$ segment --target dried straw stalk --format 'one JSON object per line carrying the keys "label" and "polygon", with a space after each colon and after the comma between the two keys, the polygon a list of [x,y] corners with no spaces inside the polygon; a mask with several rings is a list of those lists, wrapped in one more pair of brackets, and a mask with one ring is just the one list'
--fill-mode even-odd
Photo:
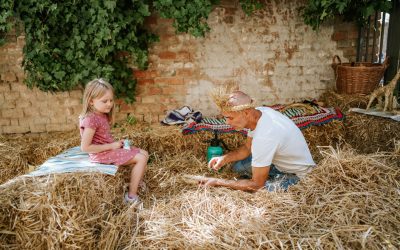
{"label": "dried straw stalk", "polygon": [[[128,178],[128,169],[121,168],[116,177],[105,176],[100,174],[69,174],[21,180],[0,188],[0,246],[8,249],[77,248],[93,249],[132,248],[158,249],[163,248],[208,248],[212,249],[263,248],[361,248],[376,249],[400,247],[400,219],[398,213],[400,207],[399,190],[400,186],[399,155],[395,153],[383,154],[359,155],[348,148],[344,151],[328,149],[322,155],[318,166],[313,173],[286,193],[268,193],[263,191],[253,194],[225,189],[205,189],[185,183],[181,176],[188,174],[234,178],[233,174],[226,169],[221,173],[210,172],[205,166],[205,153],[207,144],[203,140],[212,136],[209,132],[184,137],[175,127],[149,127],[142,125],[133,127],[125,125],[114,130],[118,138],[129,137],[133,143],[151,152],[151,159],[145,178],[150,189],[148,193],[142,194],[144,209],[140,211],[123,205],[122,201],[123,187]],[[304,133],[318,145],[332,144],[342,128],[337,128],[333,124],[325,131],[321,126]],[[241,135],[223,135],[231,148],[237,147],[245,140]]]}

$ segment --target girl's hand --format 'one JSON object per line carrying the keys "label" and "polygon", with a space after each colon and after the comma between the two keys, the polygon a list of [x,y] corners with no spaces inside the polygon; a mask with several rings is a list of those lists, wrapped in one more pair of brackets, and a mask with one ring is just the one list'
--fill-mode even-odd
{"label": "girl's hand", "polygon": [[111,144],[112,149],[118,149],[123,147],[123,140],[119,140],[121,141],[117,141],[112,143]]}

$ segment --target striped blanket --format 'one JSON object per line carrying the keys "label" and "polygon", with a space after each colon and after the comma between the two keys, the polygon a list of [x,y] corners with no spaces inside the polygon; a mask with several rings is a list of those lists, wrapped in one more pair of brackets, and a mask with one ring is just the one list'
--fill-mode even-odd
{"label": "striped blanket", "polygon": [[116,174],[118,167],[114,165],[110,165],[94,163],[90,162],[88,154],[81,151],[79,147],[74,147],[67,150],[60,154],[50,158],[35,170],[25,175],[26,177],[41,176],[51,174],[61,173],[80,172],[100,172],[105,174],[114,175]]}
{"label": "striped blanket", "polygon": [[[268,106],[274,109],[289,117],[300,129],[304,129],[313,126],[319,126],[330,122],[334,120],[340,120],[344,119],[343,113],[337,108],[325,108],[320,106],[314,105],[310,105],[310,109],[314,111],[311,113],[305,112],[304,109],[295,107],[285,109],[286,105],[281,105],[277,104],[279,105]],[[203,118],[200,123],[193,122],[188,124],[182,128],[182,134],[190,134],[195,133],[201,131],[216,131],[219,133],[227,133],[238,132],[247,135],[248,130],[244,129],[239,131],[237,131],[232,127],[230,125],[226,124],[224,119],[210,118]]]}

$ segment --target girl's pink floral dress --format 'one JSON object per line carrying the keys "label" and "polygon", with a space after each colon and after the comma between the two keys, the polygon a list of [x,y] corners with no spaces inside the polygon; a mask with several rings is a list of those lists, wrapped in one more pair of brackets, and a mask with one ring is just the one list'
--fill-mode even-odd
{"label": "girl's pink floral dress", "polygon": [[[110,125],[106,114],[91,113],[82,119],[80,119],[80,134],[82,138],[84,128],[91,128],[95,130],[95,133],[92,140],[92,144],[96,144],[96,145],[112,143],[115,141],[110,132]],[[128,161],[134,157],[140,150],[139,148],[133,147],[131,145],[131,149],[123,149],[123,148],[105,151],[97,153],[89,153],[89,156],[92,162],[106,164],[120,165],[124,165]]]}

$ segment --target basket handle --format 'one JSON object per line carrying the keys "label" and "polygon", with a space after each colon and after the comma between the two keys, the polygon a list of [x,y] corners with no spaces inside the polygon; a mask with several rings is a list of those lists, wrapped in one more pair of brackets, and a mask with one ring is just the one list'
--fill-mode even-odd
{"label": "basket handle", "polygon": [[[340,57],[337,55],[335,55],[332,60],[332,64],[334,65],[337,64],[341,64],[342,63]],[[336,58],[339,62],[340,63],[336,63]]]}
{"label": "basket handle", "polygon": [[382,65],[383,65],[384,69],[386,69],[389,65],[389,58],[390,57],[386,56],[384,61]]}

